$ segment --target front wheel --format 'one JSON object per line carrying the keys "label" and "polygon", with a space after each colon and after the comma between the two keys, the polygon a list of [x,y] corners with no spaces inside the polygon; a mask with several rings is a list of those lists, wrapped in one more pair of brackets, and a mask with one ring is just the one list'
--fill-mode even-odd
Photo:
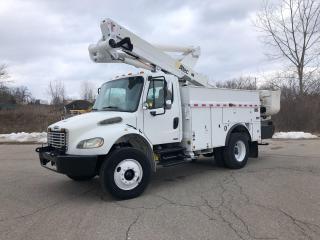
{"label": "front wheel", "polygon": [[102,188],[105,192],[107,191],[111,193],[114,197],[121,199],[128,199],[136,197],[140,195],[144,191],[148,184],[150,179],[151,169],[150,163],[144,154],[138,150],[131,148],[121,148],[114,151],[104,162],[101,167],[100,172],[100,180]]}
{"label": "front wheel", "polygon": [[249,140],[247,135],[243,133],[232,133],[229,140],[228,147],[227,145],[224,149],[223,157],[224,155],[224,162],[225,166],[231,169],[238,169],[243,168],[246,164],[248,159],[249,151]]}

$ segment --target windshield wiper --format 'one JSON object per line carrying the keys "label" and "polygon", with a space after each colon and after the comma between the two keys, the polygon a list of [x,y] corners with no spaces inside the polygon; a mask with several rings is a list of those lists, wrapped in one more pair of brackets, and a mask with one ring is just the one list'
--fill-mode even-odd
{"label": "windshield wiper", "polygon": [[116,106],[106,106],[101,109],[103,110],[112,109],[116,109],[116,110],[120,108]]}

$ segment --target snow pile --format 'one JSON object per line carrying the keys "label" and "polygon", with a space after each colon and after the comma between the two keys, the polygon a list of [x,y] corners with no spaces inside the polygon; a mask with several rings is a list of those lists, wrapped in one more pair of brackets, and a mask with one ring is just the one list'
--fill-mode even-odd
{"label": "snow pile", "polygon": [[312,133],[298,132],[278,132],[273,135],[274,140],[275,139],[310,139],[319,138],[315,135],[310,134]]}
{"label": "snow pile", "polygon": [[42,143],[46,143],[47,141],[47,133],[45,132],[34,132],[30,133],[20,132],[18,133],[4,134],[0,134],[0,143],[3,142],[8,142],[12,143],[16,142],[20,143],[29,142]]}

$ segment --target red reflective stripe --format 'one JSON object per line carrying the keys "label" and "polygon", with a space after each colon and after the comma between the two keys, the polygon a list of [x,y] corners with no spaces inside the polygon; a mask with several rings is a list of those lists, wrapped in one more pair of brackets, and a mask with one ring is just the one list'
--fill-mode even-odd
{"label": "red reflective stripe", "polygon": [[257,107],[260,105],[254,104],[228,104],[230,105],[226,104],[216,103],[215,104],[211,103],[193,103],[195,104],[191,104],[190,106],[197,107],[229,107],[227,106],[234,107]]}

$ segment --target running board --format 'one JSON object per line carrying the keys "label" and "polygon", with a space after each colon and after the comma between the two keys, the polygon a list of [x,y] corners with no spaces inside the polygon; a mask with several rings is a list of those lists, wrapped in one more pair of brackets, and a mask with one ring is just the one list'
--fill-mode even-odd
{"label": "running board", "polygon": [[173,153],[178,152],[182,152],[186,149],[183,147],[175,147],[171,148],[167,148],[155,150],[153,151],[157,154],[161,154],[160,155]]}
{"label": "running board", "polygon": [[190,163],[190,161],[182,160],[170,160],[172,161],[159,162],[158,165],[164,167],[169,167],[183,164],[188,163]]}

